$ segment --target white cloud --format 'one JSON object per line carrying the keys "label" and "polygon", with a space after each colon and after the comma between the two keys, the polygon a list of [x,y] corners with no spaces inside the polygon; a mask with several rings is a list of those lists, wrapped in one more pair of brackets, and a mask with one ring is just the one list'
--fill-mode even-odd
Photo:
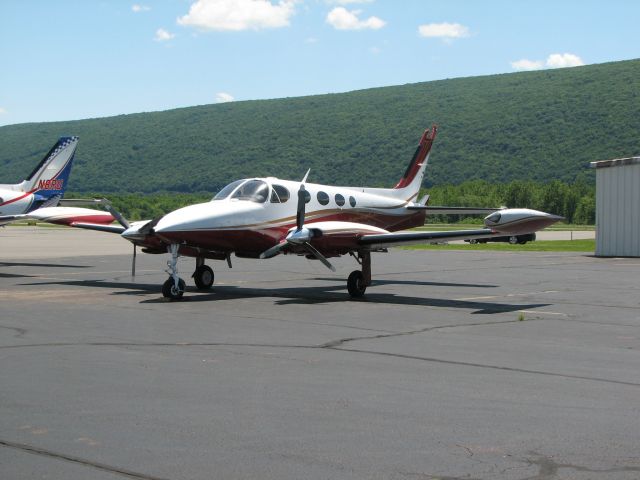
{"label": "white cloud", "polygon": [[288,26],[290,17],[295,13],[294,4],[296,0],[280,0],[276,5],[267,0],[198,0],[190,6],[189,13],[177,19],[178,25],[194,27],[205,30],[224,31],[239,31],[252,29],[257,30],[269,28],[279,28]]}
{"label": "white cloud", "polygon": [[0,115],[5,114],[9,113],[8,112],[5,108],[1,107],[0,108]]}
{"label": "white cloud", "polygon": [[326,0],[326,3],[331,4],[337,4],[342,5],[353,4],[370,3],[374,1],[375,0]]}
{"label": "white cloud", "polygon": [[315,37],[309,37],[305,39],[305,43],[310,44],[314,44],[319,42],[319,39]]}
{"label": "white cloud", "polygon": [[155,35],[154,40],[160,42],[167,41],[172,39],[176,36],[173,34],[164,29],[160,28],[158,30],[157,28]]}
{"label": "white cloud", "polygon": [[511,62],[512,69],[523,71],[536,70],[544,68],[561,68],[581,66],[585,64],[583,60],[577,55],[568,53],[561,54],[552,54],[547,57],[546,61],[523,59],[517,61]]}
{"label": "white cloud", "polygon": [[145,5],[135,4],[133,6],[132,4],[131,10],[135,13],[137,13],[149,11],[151,10],[151,7]]}
{"label": "white cloud", "polygon": [[550,68],[559,68],[581,66],[585,64],[582,59],[576,55],[568,53],[562,54],[552,54],[547,58],[546,65]]}
{"label": "white cloud", "polygon": [[234,101],[234,97],[228,93],[224,92],[217,92],[215,98],[216,103],[223,103],[230,102]]}
{"label": "white cloud", "polygon": [[420,25],[418,29],[419,34],[421,37],[434,38],[450,39],[468,37],[469,35],[469,28],[458,23],[446,23],[436,23]]}
{"label": "white cloud", "polygon": [[510,63],[513,69],[521,71],[526,71],[537,70],[543,68],[545,62],[532,60],[524,59],[516,61]]}
{"label": "white cloud", "polygon": [[336,7],[327,14],[326,21],[336,29],[341,30],[354,30],[371,29],[376,30],[385,26],[386,22],[379,18],[374,16],[369,17],[365,20],[361,20],[357,17],[362,12],[358,10],[349,11],[343,7]]}

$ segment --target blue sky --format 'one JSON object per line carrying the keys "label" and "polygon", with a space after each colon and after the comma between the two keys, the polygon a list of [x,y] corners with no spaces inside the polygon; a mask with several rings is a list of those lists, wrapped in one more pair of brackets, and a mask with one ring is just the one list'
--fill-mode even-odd
{"label": "blue sky", "polygon": [[640,2],[629,0],[590,1],[448,0],[433,1],[349,0],[144,0],[129,1],[54,0],[0,0],[0,125],[30,122],[80,119],[232,101],[311,95],[441,79],[608,62],[640,57],[640,43],[637,32],[640,16]]}

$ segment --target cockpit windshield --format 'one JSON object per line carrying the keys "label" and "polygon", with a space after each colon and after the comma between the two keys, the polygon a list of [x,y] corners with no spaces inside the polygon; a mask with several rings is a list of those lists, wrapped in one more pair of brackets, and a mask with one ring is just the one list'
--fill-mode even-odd
{"label": "cockpit windshield", "polygon": [[264,203],[267,199],[269,195],[269,186],[266,182],[259,180],[249,180],[243,179],[232,182],[225,187],[213,197],[212,201],[222,200],[227,198],[231,195],[230,199],[246,200],[258,203]]}
{"label": "cockpit windshield", "polygon": [[221,200],[226,198],[241,184],[247,180],[243,179],[242,180],[238,180],[231,183],[226,186],[221,190],[213,197],[212,201]]}
{"label": "cockpit windshield", "polygon": [[264,203],[268,197],[269,193],[269,186],[266,182],[259,180],[249,180],[238,188],[233,194],[231,198],[233,199],[253,201],[259,203]]}

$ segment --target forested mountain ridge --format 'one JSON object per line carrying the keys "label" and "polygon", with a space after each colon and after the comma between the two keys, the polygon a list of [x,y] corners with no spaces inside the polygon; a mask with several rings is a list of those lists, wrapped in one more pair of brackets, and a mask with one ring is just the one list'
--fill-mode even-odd
{"label": "forested mountain ridge", "polygon": [[426,184],[455,184],[476,178],[500,183],[513,180],[570,181],[583,175],[594,176],[587,166],[590,161],[640,154],[640,60],[627,61],[571,68],[443,80],[342,93],[270,100],[245,101],[76,121],[22,124],[0,127],[0,183],[16,183],[26,176],[61,134],[81,136],[69,188],[77,192],[214,192],[233,179],[251,176],[274,176],[293,179],[300,178],[311,167],[310,182],[392,187],[405,170],[422,132],[434,122],[440,127],[427,170]]}

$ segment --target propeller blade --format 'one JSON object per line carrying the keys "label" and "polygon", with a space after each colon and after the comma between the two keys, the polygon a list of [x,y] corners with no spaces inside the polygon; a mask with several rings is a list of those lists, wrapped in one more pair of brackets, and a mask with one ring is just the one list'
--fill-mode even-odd
{"label": "propeller blade", "polygon": [[98,203],[102,204],[109,213],[126,229],[127,229],[131,226],[121,213],[112,206],[111,202],[106,199],[100,199]]}
{"label": "propeller blade", "polygon": [[336,271],[335,267],[330,263],[326,257],[325,257],[316,249],[310,244],[310,243],[306,242],[302,245],[304,245],[305,249],[317,259],[321,261],[324,265],[332,271]]}
{"label": "propeller blade", "polygon": [[298,192],[298,200],[296,220],[296,226],[298,231],[300,231],[304,224],[305,209],[306,199],[306,193],[304,185],[307,179],[311,169],[308,169],[301,182],[299,191]]}
{"label": "propeller blade", "polygon": [[136,244],[133,244],[133,248],[132,267],[132,277],[135,277],[136,268],[136,264],[137,248]]}
{"label": "propeller blade", "polygon": [[306,192],[303,184],[302,183],[298,192],[298,200],[296,222],[297,231],[301,230],[304,224],[305,210],[305,206]]}
{"label": "propeller blade", "polygon": [[259,257],[261,259],[266,259],[274,257],[278,255],[281,251],[283,247],[287,245],[288,241],[284,240],[283,241],[261,253]]}

